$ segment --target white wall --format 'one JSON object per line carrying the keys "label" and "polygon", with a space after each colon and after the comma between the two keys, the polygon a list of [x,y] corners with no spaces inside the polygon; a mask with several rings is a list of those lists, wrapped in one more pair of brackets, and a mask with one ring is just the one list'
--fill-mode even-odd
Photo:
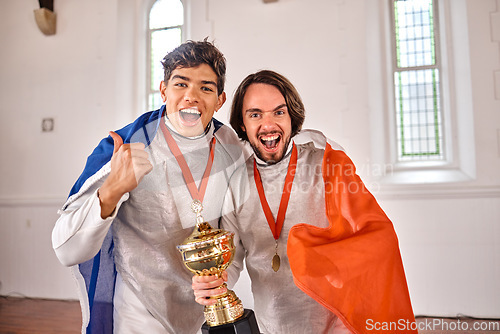
{"label": "white wall", "polygon": [[[38,1],[14,1],[2,0],[0,16],[1,73],[0,80],[0,137],[2,161],[0,167],[0,260],[0,294],[8,294],[14,292],[33,297],[76,298],[72,281],[67,270],[59,264],[50,246],[50,233],[59,208],[65,200],[71,185],[81,170],[91,149],[113,124],[116,101],[115,72],[116,42],[116,1],[56,1],[57,23],[57,35],[45,36],[38,30],[34,18],[33,10],[39,7]],[[44,117],[52,117],[55,121],[55,131],[48,133],[41,133],[41,122]]]}
{"label": "white wall", "polygon": [[[50,245],[50,232],[70,187],[81,171],[87,156],[100,138],[129,121],[141,111],[142,72],[144,56],[139,52],[144,42],[137,38],[143,28],[140,13],[143,3],[139,0],[68,0],[55,2],[58,23],[56,36],[43,36],[36,26],[32,15],[39,2],[0,0],[0,43],[2,47],[0,85],[0,252],[0,295],[19,293],[27,296],[53,298],[76,298],[69,272],[57,262]],[[417,197],[404,188],[400,197],[377,194],[383,207],[394,222],[399,238],[415,314],[454,315],[460,313],[475,316],[500,317],[500,139],[500,93],[495,97],[500,82],[493,80],[500,70],[500,43],[491,36],[497,36],[500,0],[467,0],[468,20],[472,77],[476,160],[476,179],[455,187],[472,189],[457,196],[453,190],[436,192],[420,191]],[[228,58],[227,103],[216,116],[225,122],[234,89],[247,73],[265,68],[277,70],[291,79],[303,97],[307,114],[305,126],[319,129],[344,146],[366,180],[370,180],[371,136],[369,86],[369,58],[372,52],[364,23],[373,13],[367,3],[374,0],[282,0],[266,5],[260,0],[191,0],[193,26],[190,38],[197,39],[210,36]],[[55,132],[41,133],[41,120],[46,117],[55,118]]]}

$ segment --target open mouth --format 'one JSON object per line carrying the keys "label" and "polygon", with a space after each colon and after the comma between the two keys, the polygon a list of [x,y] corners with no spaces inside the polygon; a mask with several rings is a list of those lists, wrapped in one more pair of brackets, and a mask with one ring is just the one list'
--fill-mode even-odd
{"label": "open mouth", "polygon": [[260,136],[259,139],[262,144],[266,150],[272,151],[276,149],[278,146],[281,140],[281,135],[276,133],[273,134],[265,135]]}
{"label": "open mouth", "polygon": [[186,108],[188,109],[183,109],[179,111],[180,118],[182,119],[184,123],[191,124],[196,123],[201,117],[201,113],[195,108]]}

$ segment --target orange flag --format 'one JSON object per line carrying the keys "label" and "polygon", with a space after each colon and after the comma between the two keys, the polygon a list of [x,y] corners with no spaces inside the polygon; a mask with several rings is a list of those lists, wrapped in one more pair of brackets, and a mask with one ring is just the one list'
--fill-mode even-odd
{"label": "orange flag", "polygon": [[322,166],[325,189],[326,212],[329,222],[329,228],[320,228],[306,224],[297,224],[291,229],[288,240],[288,256],[295,283],[298,287],[325,307],[337,315],[353,333],[418,333],[411,304],[397,239],[392,223],[356,174],[354,164],[343,151],[334,150],[327,143]]}

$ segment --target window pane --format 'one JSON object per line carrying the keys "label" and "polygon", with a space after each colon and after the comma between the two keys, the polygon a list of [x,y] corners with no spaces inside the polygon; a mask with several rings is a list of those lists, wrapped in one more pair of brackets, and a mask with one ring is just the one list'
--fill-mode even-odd
{"label": "window pane", "polygon": [[418,66],[435,65],[436,61],[435,56],[434,29],[433,7],[432,0],[396,0],[394,3],[395,30],[397,66],[401,68]]}
{"label": "window pane", "polygon": [[167,27],[178,26],[183,25],[184,19],[182,2],[179,0],[157,0],[151,8],[149,24],[150,29],[154,29]]}
{"label": "window pane", "polygon": [[184,9],[181,0],[157,0],[153,5],[149,14],[149,28],[150,48],[148,51],[148,65],[150,69],[147,91],[148,106],[150,110],[158,109],[162,104],[161,96],[159,90],[160,83],[163,79],[164,75],[164,71],[161,62],[165,55],[181,44],[182,40],[182,32],[184,21]]}
{"label": "window pane", "polygon": [[149,96],[149,110],[155,110],[160,108],[163,103],[160,92],[154,92],[156,93],[151,93]]}
{"label": "window pane", "polygon": [[443,159],[442,142],[442,132],[439,87],[439,71],[436,69],[425,69],[427,70],[403,71],[395,73],[396,120],[398,132],[397,136],[398,142],[398,154],[400,160],[431,159]]}
{"label": "window pane", "polygon": [[163,67],[161,63],[162,60],[165,55],[181,44],[181,28],[172,28],[174,29],[161,30],[153,31],[151,35],[151,90],[158,90],[160,83],[163,79]]}
{"label": "window pane", "polygon": [[444,159],[441,116],[440,89],[439,69],[435,51],[436,45],[435,36],[434,5],[432,0],[390,0],[393,2],[394,34],[396,65],[394,70],[396,117],[398,152],[398,160],[407,161],[437,159]]}

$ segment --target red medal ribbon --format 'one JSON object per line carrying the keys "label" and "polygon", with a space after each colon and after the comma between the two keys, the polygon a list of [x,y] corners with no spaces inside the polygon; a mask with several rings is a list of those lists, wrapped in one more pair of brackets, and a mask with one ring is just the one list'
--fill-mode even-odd
{"label": "red medal ribbon", "polygon": [[259,171],[258,171],[256,162],[254,159],[254,178],[263,210],[275,240],[278,240],[282,229],[289,200],[297,163],[297,147],[293,144],[291,157],[289,163],[286,177],[276,221],[275,221],[271,210],[265,196],[264,190]]}
{"label": "red medal ribbon", "polygon": [[214,150],[216,139],[213,137],[210,144],[210,152],[209,157],[206,168],[203,175],[199,188],[197,188],[194,179],[185,159],[177,144],[164,123],[165,122],[160,122],[160,127],[163,133],[166,140],[168,146],[170,150],[176,159],[181,170],[188,189],[190,193],[193,200],[198,200],[201,202],[203,202],[204,195],[206,190],[211,169],[213,164],[214,156]]}

